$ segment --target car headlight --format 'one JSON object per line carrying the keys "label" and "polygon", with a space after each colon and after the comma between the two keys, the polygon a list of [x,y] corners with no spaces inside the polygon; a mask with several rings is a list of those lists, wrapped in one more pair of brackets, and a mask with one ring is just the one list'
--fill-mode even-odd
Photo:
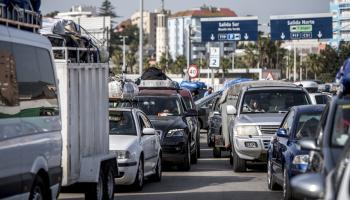
{"label": "car headlight", "polygon": [[238,126],[234,128],[234,134],[238,136],[255,136],[259,135],[259,133],[257,127],[258,126],[244,125],[242,126]]}
{"label": "car headlight", "polygon": [[183,129],[172,129],[174,130],[169,130],[166,136],[167,137],[183,137],[185,134],[185,130]]}
{"label": "car headlight", "polygon": [[131,155],[129,151],[117,151],[117,159],[130,159],[131,157]]}
{"label": "car headlight", "polygon": [[292,163],[295,165],[299,165],[303,164],[304,165],[308,165],[309,161],[309,155],[299,155],[295,156]]}

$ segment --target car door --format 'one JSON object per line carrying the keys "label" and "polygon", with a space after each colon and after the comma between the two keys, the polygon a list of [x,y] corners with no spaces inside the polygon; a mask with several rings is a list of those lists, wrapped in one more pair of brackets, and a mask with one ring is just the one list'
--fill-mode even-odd
{"label": "car door", "polygon": [[277,177],[281,180],[283,180],[283,171],[284,153],[287,149],[289,137],[291,135],[291,134],[293,123],[295,116],[295,111],[293,110],[292,109],[286,117],[285,120],[282,125],[282,128],[285,129],[288,136],[288,137],[277,137],[276,141],[276,145],[274,147],[275,155],[276,157],[273,164],[274,170],[276,174],[276,178]]}
{"label": "car door", "polygon": [[[185,118],[188,126],[189,131],[191,135],[190,142],[191,146],[191,150],[193,150],[195,148],[196,142],[197,132],[196,128],[197,124],[196,117],[192,116],[186,116]],[[186,113],[190,108],[187,107],[185,102],[184,98],[181,97],[181,102],[183,110]]]}
{"label": "car door", "polygon": [[145,121],[145,116],[140,112],[138,112],[137,115],[140,126],[141,140],[141,145],[143,150],[144,158],[144,170],[145,174],[151,172],[153,165],[153,161],[152,161],[154,156],[153,149],[153,144],[154,136],[152,135],[143,135],[142,131],[143,131],[144,128],[152,128],[150,123],[146,120]]}
{"label": "car door", "polygon": [[[151,135],[150,134],[149,139],[151,142],[151,148],[150,152],[151,156],[150,160],[151,164],[151,168],[154,169],[157,164],[160,150],[161,146],[160,145],[160,135],[158,135],[158,133],[153,134],[155,135]],[[154,128],[154,127],[151,122],[148,118],[143,112],[142,114],[142,118],[143,118],[146,125],[150,128]]]}

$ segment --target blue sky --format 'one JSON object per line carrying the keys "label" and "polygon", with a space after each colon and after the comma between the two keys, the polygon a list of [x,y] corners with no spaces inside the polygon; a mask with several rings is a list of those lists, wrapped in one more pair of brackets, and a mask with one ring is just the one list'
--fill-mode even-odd
{"label": "blue sky", "polygon": [[[261,23],[267,23],[270,15],[295,14],[329,12],[329,0],[165,0],[165,7],[173,12],[199,7],[204,4],[219,7],[227,7],[235,11],[239,16],[252,15],[258,16]],[[56,10],[61,11],[68,11],[72,5],[92,5],[97,7],[101,6],[102,0],[43,0],[42,3],[42,12],[45,13]],[[139,9],[139,0],[111,0],[111,1],[115,8],[116,13],[122,17],[116,20],[117,22],[127,18]],[[152,11],[160,7],[161,0],[144,0],[144,6],[146,10]]]}

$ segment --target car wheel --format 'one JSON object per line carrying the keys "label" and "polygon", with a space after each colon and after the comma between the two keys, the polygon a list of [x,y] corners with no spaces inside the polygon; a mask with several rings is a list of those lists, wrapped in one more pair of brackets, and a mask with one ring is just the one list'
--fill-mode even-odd
{"label": "car wheel", "polygon": [[286,167],[283,172],[284,179],[283,184],[283,199],[286,200],[290,200],[291,198],[291,194],[289,180],[289,178]]}
{"label": "car wheel", "polygon": [[185,171],[189,171],[191,168],[191,154],[190,145],[188,142],[186,151],[185,153],[185,157],[183,162],[180,168]]}
{"label": "car wheel", "polygon": [[267,173],[267,180],[268,188],[271,190],[277,190],[277,185],[274,179],[274,177],[272,173],[272,164],[270,160],[268,158],[267,168],[268,166]]}
{"label": "car wheel", "polygon": [[139,161],[138,167],[134,183],[133,182],[132,188],[136,190],[137,191],[141,191],[143,189],[144,181],[144,169],[143,158],[141,157]]}
{"label": "car wheel", "polygon": [[89,184],[89,187],[86,189],[85,194],[85,199],[92,200],[103,200],[104,192],[104,177],[101,169],[99,174],[98,181],[99,182],[95,183]]}
{"label": "car wheel", "polygon": [[230,165],[233,165],[233,158],[231,154],[230,153],[230,157],[228,158],[230,158],[229,163],[230,161]]}
{"label": "car wheel", "polygon": [[196,150],[192,153],[191,158],[191,163],[193,164],[197,164],[198,157],[196,156],[198,155],[197,152],[197,144],[194,149]]}
{"label": "car wheel", "polygon": [[114,170],[112,166],[106,166],[105,174],[104,179],[104,192],[103,190],[104,195],[104,199],[111,200],[115,199],[114,198],[114,189],[115,183],[114,174]]}
{"label": "car wheel", "polygon": [[29,200],[43,200],[48,198],[49,197],[47,191],[48,193],[47,187],[45,190],[45,185],[43,180],[39,175],[35,180],[31,189],[30,196],[29,195]]}
{"label": "car wheel", "polygon": [[233,156],[232,154],[233,160],[233,168],[234,172],[245,172],[246,170],[246,161],[240,158],[237,154],[234,149],[234,146],[232,152]]}
{"label": "car wheel", "polygon": [[160,182],[162,177],[162,156],[160,153],[155,170],[155,174],[153,175],[152,175],[151,179],[156,182]]}
{"label": "car wheel", "polygon": [[213,157],[216,158],[221,158],[221,148],[217,147],[214,147],[213,150]]}

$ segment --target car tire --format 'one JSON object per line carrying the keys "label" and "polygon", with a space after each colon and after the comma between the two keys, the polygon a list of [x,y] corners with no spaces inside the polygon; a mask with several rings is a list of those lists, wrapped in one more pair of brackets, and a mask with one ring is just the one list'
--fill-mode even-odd
{"label": "car tire", "polygon": [[48,188],[45,188],[45,184],[43,180],[40,176],[37,176],[36,179],[35,179],[30,192],[29,200],[36,200],[47,199],[51,199],[51,198],[48,192]]}
{"label": "car tire", "polygon": [[216,158],[221,158],[221,148],[217,147],[214,147],[213,150],[213,157]]}
{"label": "car tire", "polygon": [[230,153],[230,157],[228,158],[230,158],[229,163],[230,161],[230,165],[233,165],[233,158],[231,154]]}
{"label": "car tire", "polygon": [[132,188],[137,191],[141,191],[143,189],[144,181],[144,167],[143,160],[142,156],[139,160],[137,173],[136,174],[135,180],[133,184],[132,183]]}
{"label": "car tire", "polygon": [[93,183],[89,184],[85,191],[85,199],[90,200],[103,200],[104,198],[104,184],[105,186],[104,176],[102,170],[100,170],[99,177],[98,176],[98,181],[97,183]]}
{"label": "car tire", "polygon": [[192,153],[191,158],[191,164],[197,164],[198,159],[197,155],[198,157],[197,148],[197,144],[194,149],[196,150]]}
{"label": "car tire", "polygon": [[185,171],[189,171],[191,168],[191,154],[190,145],[188,142],[187,147],[185,153],[184,161],[183,162],[180,167],[181,169]]}
{"label": "car tire", "polygon": [[162,156],[160,153],[155,170],[155,174],[153,175],[152,175],[151,179],[155,182],[160,182],[162,178]]}
{"label": "car tire", "polygon": [[272,173],[272,164],[270,160],[268,158],[267,169],[268,167],[267,172],[267,179],[268,189],[273,190],[273,191],[278,189],[278,186],[276,182],[275,181],[274,177]]}
{"label": "car tire", "polygon": [[284,167],[283,174],[284,178],[283,179],[283,198],[284,200],[288,200],[292,199],[291,191],[290,187],[289,178],[287,171],[286,167],[285,169]]}
{"label": "car tire", "polygon": [[115,174],[115,169],[114,171],[113,166],[106,165],[105,169],[104,178],[104,182],[103,193],[104,199],[109,200],[113,200],[114,198],[114,194],[115,178],[114,180]]}
{"label": "car tire", "polygon": [[233,147],[232,153],[233,155],[232,154],[233,160],[233,171],[236,172],[245,172],[246,170],[246,161],[240,158],[235,151]]}

